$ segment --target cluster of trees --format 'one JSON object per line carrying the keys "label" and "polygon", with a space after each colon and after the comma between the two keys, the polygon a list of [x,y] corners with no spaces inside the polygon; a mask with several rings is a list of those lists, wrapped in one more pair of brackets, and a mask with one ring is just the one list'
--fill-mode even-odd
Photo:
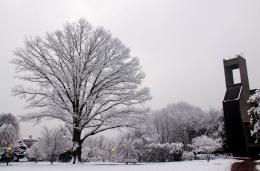
{"label": "cluster of trees", "polygon": [[6,161],[8,166],[8,161],[14,160],[15,161],[20,161],[18,160],[26,156],[26,151],[27,147],[26,146],[20,138],[19,128],[19,124],[16,118],[13,114],[9,113],[3,113],[1,114],[0,115],[0,161]]}
{"label": "cluster of trees", "polygon": [[[123,129],[118,137],[110,138],[105,135],[88,137],[82,146],[82,157],[83,161],[99,161],[122,162],[126,159],[130,158],[134,158],[141,162],[152,162],[175,161],[182,160],[182,155],[184,151],[192,151],[198,153],[203,153],[208,154],[220,149],[223,143],[222,137],[223,127],[221,110],[212,110],[205,112],[199,108],[184,102],[179,102],[181,103],[172,104],[163,109],[145,115],[146,119],[142,123],[138,123],[135,128],[127,129]],[[60,159],[60,155],[67,154],[71,155],[73,145],[71,140],[72,136],[66,127],[58,127],[50,130],[46,128],[42,131],[42,135],[38,140],[28,151],[29,157],[36,159],[46,160],[52,162]],[[190,127],[189,123],[193,123],[193,127]],[[174,120],[178,117],[178,121]],[[164,127],[168,129],[161,129]]]}
{"label": "cluster of trees", "polygon": [[31,148],[28,148],[24,143],[22,139],[20,139],[19,124],[16,118],[13,114],[9,113],[2,113],[0,116],[0,161],[6,161],[8,156],[8,161],[18,161],[22,158],[26,158],[29,160],[44,160],[49,161],[52,163],[58,159],[59,155],[71,149],[72,147],[71,135],[65,127],[61,127],[50,129],[49,130],[46,126],[43,130],[40,138],[35,142]]}
{"label": "cluster of trees", "polygon": [[151,142],[146,141],[144,138],[139,138],[135,137],[137,130],[133,130],[121,136],[114,139],[110,139],[104,136],[98,136],[90,138],[83,145],[83,159],[89,161],[101,161],[120,162],[124,162],[125,159],[136,159],[140,162],[154,162],[173,161],[177,161],[181,160],[182,155],[183,151],[183,143],[167,143],[163,144]]}
{"label": "cluster of trees", "polygon": [[[184,102],[171,104],[160,110],[144,114],[146,119],[137,123],[135,128],[127,129],[122,129],[122,134],[114,138],[109,138],[103,135],[89,137],[83,144],[82,158],[86,161],[101,161],[122,162],[128,158],[134,158],[141,162],[172,161],[182,160],[182,154],[188,151],[199,154],[200,153],[209,154],[223,147],[225,143],[223,125],[223,115],[221,110],[212,109],[206,112],[199,108]],[[33,146],[25,151],[24,156],[36,160],[44,160],[52,162],[59,160],[61,155],[69,152],[70,158],[73,154],[73,142],[71,141],[73,137],[67,126],[52,129],[44,128],[42,132],[41,136]],[[23,141],[19,141],[19,125],[16,118],[10,113],[0,114],[0,148],[3,149],[10,146],[14,149],[18,147],[24,147]],[[260,130],[259,126],[260,120],[259,106],[260,102],[260,90],[257,90],[255,94],[251,96],[248,102],[251,106],[249,113],[251,117],[252,130],[251,134],[259,141]]]}
{"label": "cluster of trees", "polygon": [[[205,112],[199,108],[184,102],[179,102],[168,106],[160,110],[144,114],[146,119],[138,123],[134,129],[123,130],[121,135],[113,139],[103,136],[97,136],[89,137],[83,144],[82,158],[86,161],[111,161],[122,162],[128,158],[135,158],[142,162],[150,162],[175,161],[182,160],[182,155],[185,150],[190,151],[206,153],[210,153],[221,147],[223,133],[222,112],[218,110],[212,110]],[[44,128],[41,135],[37,141],[31,148],[27,149],[24,155],[29,159],[50,161],[52,163],[59,160],[61,155],[65,153],[69,154],[70,160],[73,153],[72,149],[73,145],[72,141],[73,136],[67,126],[50,129]],[[0,114],[1,125],[0,129],[1,137],[1,147],[13,146],[18,146],[17,142],[19,134],[19,125],[15,117],[11,114]]]}
{"label": "cluster of trees", "polygon": [[[148,162],[177,161],[182,160],[182,155],[184,151],[193,151],[206,153],[210,153],[221,147],[222,134],[223,130],[222,117],[221,111],[216,110],[212,110],[205,112],[199,108],[183,102],[172,104],[167,107],[157,111],[143,114],[146,119],[135,124],[135,128],[127,129],[123,129],[121,135],[113,139],[103,135],[90,137],[83,143],[82,157],[84,161],[101,161],[122,162],[128,158],[134,158],[141,162]],[[43,160],[52,162],[60,160],[62,155],[67,154],[70,162],[73,155],[73,151],[72,132],[66,126],[50,129],[44,128],[41,135],[29,150],[25,147],[23,156],[34,161]],[[1,137],[1,147],[7,147],[11,145],[13,147],[24,146],[22,141],[19,141],[19,125],[15,117],[11,114],[0,114],[1,125],[0,129]]]}
{"label": "cluster of trees", "polygon": [[[225,136],[222,110],[212,109],[206,112],[185,102],[172,104],[160,110],[153,112],[146,116],[146,121],[139,125],[138,128],[127,133],[119,138],[116,143],[112,141],[115,156],[116,160],[121,161],[125,158],[132,157],[138,158],[139,161],[169,161],[165,155],[159,155],[162,154],[169,154],[170,149],[166,147],[170,144],[177,144],[182,143],[182,150],[191,151],[195,153],[202,153],[209,154],[221,148],[225,150],[226,146],[225,141]],[[248,114],[251,116],[251,124],[252,126],[251,135],[255,137],[257,143],[260,139],[260,90],[257,90],[254,95],[252,95],[248,101],[251,107]],[[164,153],[160,153],[160,151],[164,151]],[[105,144],[103,149],[106,149]]]}
{"label": "cluster of trees", "polygon": [[224,143],[223,138],[224,137],[222,111],[220,110],[212,110],[205,112],[199,108],[184,102],[168,105],[167,107],[157,111],[146,115],[146,120],[136,126],[137,128],[126,131],[120,136],[115,139],[110,139],[103,136],[89,138],[83,145],[83,155],[90,160],[95,161],[116,161],[121,162],[128,158],[134,158],[141,162],[160,161],[177,161],[182,159],[182,155],[184,151],[192,151],[196,153],[211,153],[218,149],[221,149]]}
{"label": "cluster of trees", "polygon": [[206,135],[213,138],[218,138],[223,136],[223,114],[221,110],[212,109],[207,112],[204,111],[198,107],[193,106],[185,102],[175,103],[171,104],[160,110],[153,113],[148,124],[153,125],[154,132],[155,132],[160,143],[164,143],[181,142],[185,144],[191,144],[193,138],[203,135]]}

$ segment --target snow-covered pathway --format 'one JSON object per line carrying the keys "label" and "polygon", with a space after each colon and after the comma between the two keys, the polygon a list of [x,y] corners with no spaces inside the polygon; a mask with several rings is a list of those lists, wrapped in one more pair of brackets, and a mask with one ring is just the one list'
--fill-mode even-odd
{"label": "snow-covered pathway", "polygon": [[113,163],[90,163],[78,164],[74,165],[70,163],[55,163],[51,165],[45,162],[33,163],[29,162],[11,163],[10,166],[6,166],[4,163],[0,163],[0,171],[72,171],[70,170],[77,171],[116,171],[230,171],[232,163],[239,162],[239,160],[231,159],[217,159],[209,162],[203,160],[201,161],[185,161],[179,162],[157,163],[142,163],[134,165],[119,164]]}

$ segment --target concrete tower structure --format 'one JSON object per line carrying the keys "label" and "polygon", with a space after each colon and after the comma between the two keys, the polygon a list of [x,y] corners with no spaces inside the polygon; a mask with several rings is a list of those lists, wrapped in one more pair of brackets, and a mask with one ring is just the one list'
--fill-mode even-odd
{"label": "concrete tower structure", "polygon": [[[228,147],[230,152],[235,156],[248,156],[250,153],[249,145],[250,141],[250,136],[248,127],[249,123],[249,116],[247,112],[249,108],[247,101],[250,95],[250,90],[248,77],[247,70],[246,61],[242,56],[238,56],[235,58],[223,61],[224,65],[225,78],[226,84],[226,93],[223,101],[224,117],[225,126],[227,142]],[[241,83],[234,83],[234,72],[235,68],[239,70],[240,77]]]}

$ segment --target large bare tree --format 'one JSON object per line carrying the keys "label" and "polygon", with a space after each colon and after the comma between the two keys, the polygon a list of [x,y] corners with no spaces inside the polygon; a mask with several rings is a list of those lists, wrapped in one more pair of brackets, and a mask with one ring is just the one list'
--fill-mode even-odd
{"label": "large bare tree", "polygon": [[16,49],[15,52],[16,58],[11,62],[16,65],[17,77],[29,83],[30,84],[21,85],[14,88],[14,94],[26,99],[30,108],[38,109],[23,116],[23,120],[39,120],[43,118],[55,118],[63,121],[72,131],[74,147],[76,148],[79,161],[81,161],[81,146],[84,140],[88,137],[103,131],[115,128],[127,126],[132,126],[134,119],[138,118],[144,108],[142,104],[151,98],[149,93],[149,89],[140,87],[141,83],[144,78],[144,74],[141,69],[138,58],[130,56],[130,50],[123,45],[119,39],[113,38],[109,32],[100,27],[92,27],[85,19],[81,19],[77,22],[65,24],[62,30],[49,33],[44,38],[38,37],[27,38],[25,42],[25,47]]}

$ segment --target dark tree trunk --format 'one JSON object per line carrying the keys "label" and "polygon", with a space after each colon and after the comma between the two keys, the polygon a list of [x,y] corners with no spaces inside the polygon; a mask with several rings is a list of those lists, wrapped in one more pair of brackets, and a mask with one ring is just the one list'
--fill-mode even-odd
{"label": "dark tree trunk", "polygon": [[79,129],[74,128],[73,135],[73,164],[77,163],[76,162],[76,158],[78,158],[78,162],[82,162],[81,158],[82,150],[81,134],[81,130],[77,130]]}

